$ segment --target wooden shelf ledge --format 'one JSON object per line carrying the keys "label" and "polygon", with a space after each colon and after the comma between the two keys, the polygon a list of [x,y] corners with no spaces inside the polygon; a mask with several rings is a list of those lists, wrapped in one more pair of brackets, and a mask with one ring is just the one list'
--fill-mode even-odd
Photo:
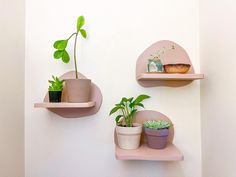
{"label": "wooden shelf ledge", "polygon": [[177,149],[175,145],[169,143],[165,149],[155,149],[149,148],[146,144],[142,144],[138,149],[132,150],[125,150],[120,148],[116,145],[115,151],[116,157],[116,159],[121,160],[140,160],[159,161],[182,161],[184,158],[181,152]]}
{"label": "wooden shelf ledge", "polygon": [[158,74],[150,73],[152,74],[147,73],[143,73],[137,77],[137,80],[142,81],[149,81],[147,80],[154,81],[159,81],[157,80],[162,81],[187,81],[202,79],[204,78],[204,74],[162,74],[156,73]]}
{"label": "wooden shelf ledge", "polygon": [[89,102],[79,103],[70,103],[66,102],[54,103],[49,102],[35,103],[34,106],[36,108],[88,108],[93,107],[97,104],[93,101]]}

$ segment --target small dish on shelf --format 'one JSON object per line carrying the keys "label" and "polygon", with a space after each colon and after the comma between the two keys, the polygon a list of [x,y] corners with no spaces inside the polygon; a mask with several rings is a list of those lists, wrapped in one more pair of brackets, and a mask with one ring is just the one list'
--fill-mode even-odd
{"label": "small dish on shelf", "polygon": [[163,66],[166,73],[171,73],[169,74],[174,73],[178,73],[183,74],[188,72],[191,66],[190,64],[178,63],[176,64],[167,64]]}

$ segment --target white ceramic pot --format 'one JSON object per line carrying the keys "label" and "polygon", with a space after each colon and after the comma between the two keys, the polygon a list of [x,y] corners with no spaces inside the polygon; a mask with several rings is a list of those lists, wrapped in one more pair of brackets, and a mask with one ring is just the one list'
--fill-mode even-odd
{"label": "white ceramic pot", "polygon": [[123,149],[136,149],[138,148],[140,144],[140,140],[142,131],[142,125],[140,124],[134,123],[133,126],[135,127],[128,127],[116,126],[117,141],[120,148]]}

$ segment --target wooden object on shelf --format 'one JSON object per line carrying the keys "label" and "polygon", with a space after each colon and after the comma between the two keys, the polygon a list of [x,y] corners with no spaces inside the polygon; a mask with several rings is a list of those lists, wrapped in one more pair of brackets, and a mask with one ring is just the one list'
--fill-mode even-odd
{"label": "wooden object on shelf", "polygon": [[190,81],[199,79],[203,79],[204,77],[204,75],[202,74],[166,74],[162,73],[164,74],[153,73],[151,74],[147,73],[143,73],[137,77],[137,80],[140,81],[188,81],[188,80]]}
{"label": "wooden object on shelf", "polygon": [[[183,160],[183,156],[176,146],[172,144],[174,136],[174,127],[171,127],[169,130],[168,143],[167,147],[164,149],[153,149],[149,148],[146,144],[146,138],[143,130],[141,137],[141,145],[138,149],[132,150],[126,150],[119,148],[117,141],[116,131],[115,133],[114,131],[114,140],[116,145],[115,152],[116,158],[119,160],[141,160],[162,161],[179,161]],[[161,113],[156,111],[150,110],[145,110],[143,111],[138,111],[135,116],[134,122],[138,123],[143,124],[144,121],[151,120],[163,120],[171,122],[171,121],[168,117]]]}
{"label": "wooden object on shelf", "polygon": [[[65,118],[77,118],[87,116],[89,116],[97,113],[101,106],[102,102],[102,95],[101,91],[98,86],[93,83],[91,85],[91,100],[90,102],[82,103],[67,103],[67,99],[66,90],[64,87],[62,94],[62,102],[60,103],[50,103],[48,93],[46,95],[44,99],[43,103],[35,103],[34,107],[39,108],[47,108],[48,110]],[[59,78],[62,79],[70,79],[75,78],[75,71],[71,71],[64,74]],[[79,77],[82,78],[86,78],[83,74],[79,73]]]}
{"label": "wooden object on shelf", "polygon": [[95,106],[96,103],[94,102],[77,103],[71,103],[63,102],[57,103],[47,102],[44,102],[40,103],[35,103],[35,108],[87,108]]}
{"label": "wooden object on shelf", "polygon": [[[199,79],[201,79],[205,78],[203,74],[195,74],[193,66],[189,57],[186,51],[179,45],[171,41],[166,40],[162,40],[155,43],[146,49],[139,57],[136,63],[136,78],[139,84],[144,87],[165,86],[174,87],[178,87],[183,86],[189,84],[194,80]],[[170,64],[174,64],[181,63],[190,64],[191,66],[188,72],[184,74],[171,74],[163,73],[165,74],[151,73],[147,73],[146,71],[146,67],[148,63],[148,59],[149,59],[151,54],[152,56],[156,51],[161,50],[165,47],[167,48],[171,46],[174,45],[176,49],[169,51],[165,52],[161,57],[161,61],[163,65]]]}

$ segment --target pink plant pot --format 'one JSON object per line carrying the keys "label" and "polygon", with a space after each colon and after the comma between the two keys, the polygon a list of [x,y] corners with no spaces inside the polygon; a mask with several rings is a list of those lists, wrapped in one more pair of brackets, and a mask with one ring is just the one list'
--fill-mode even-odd
{"label": "pink plant pot", "polygon": [[65,85],[68,97],[68,102],[74,103],[89,102],[91,98],[91,81],[90,79],[86,79],[82,78],[84,79],[66,79],[65,81]]}
{"label": "pink plant pot", "polygon": [[144,128],[144,131],[147,139],[147,143],[148,147],[155,149],[163,149],[165,148],[167,144],[167,140],[169,133],[169,129],[165,129],[157,130],[148,128]]}

